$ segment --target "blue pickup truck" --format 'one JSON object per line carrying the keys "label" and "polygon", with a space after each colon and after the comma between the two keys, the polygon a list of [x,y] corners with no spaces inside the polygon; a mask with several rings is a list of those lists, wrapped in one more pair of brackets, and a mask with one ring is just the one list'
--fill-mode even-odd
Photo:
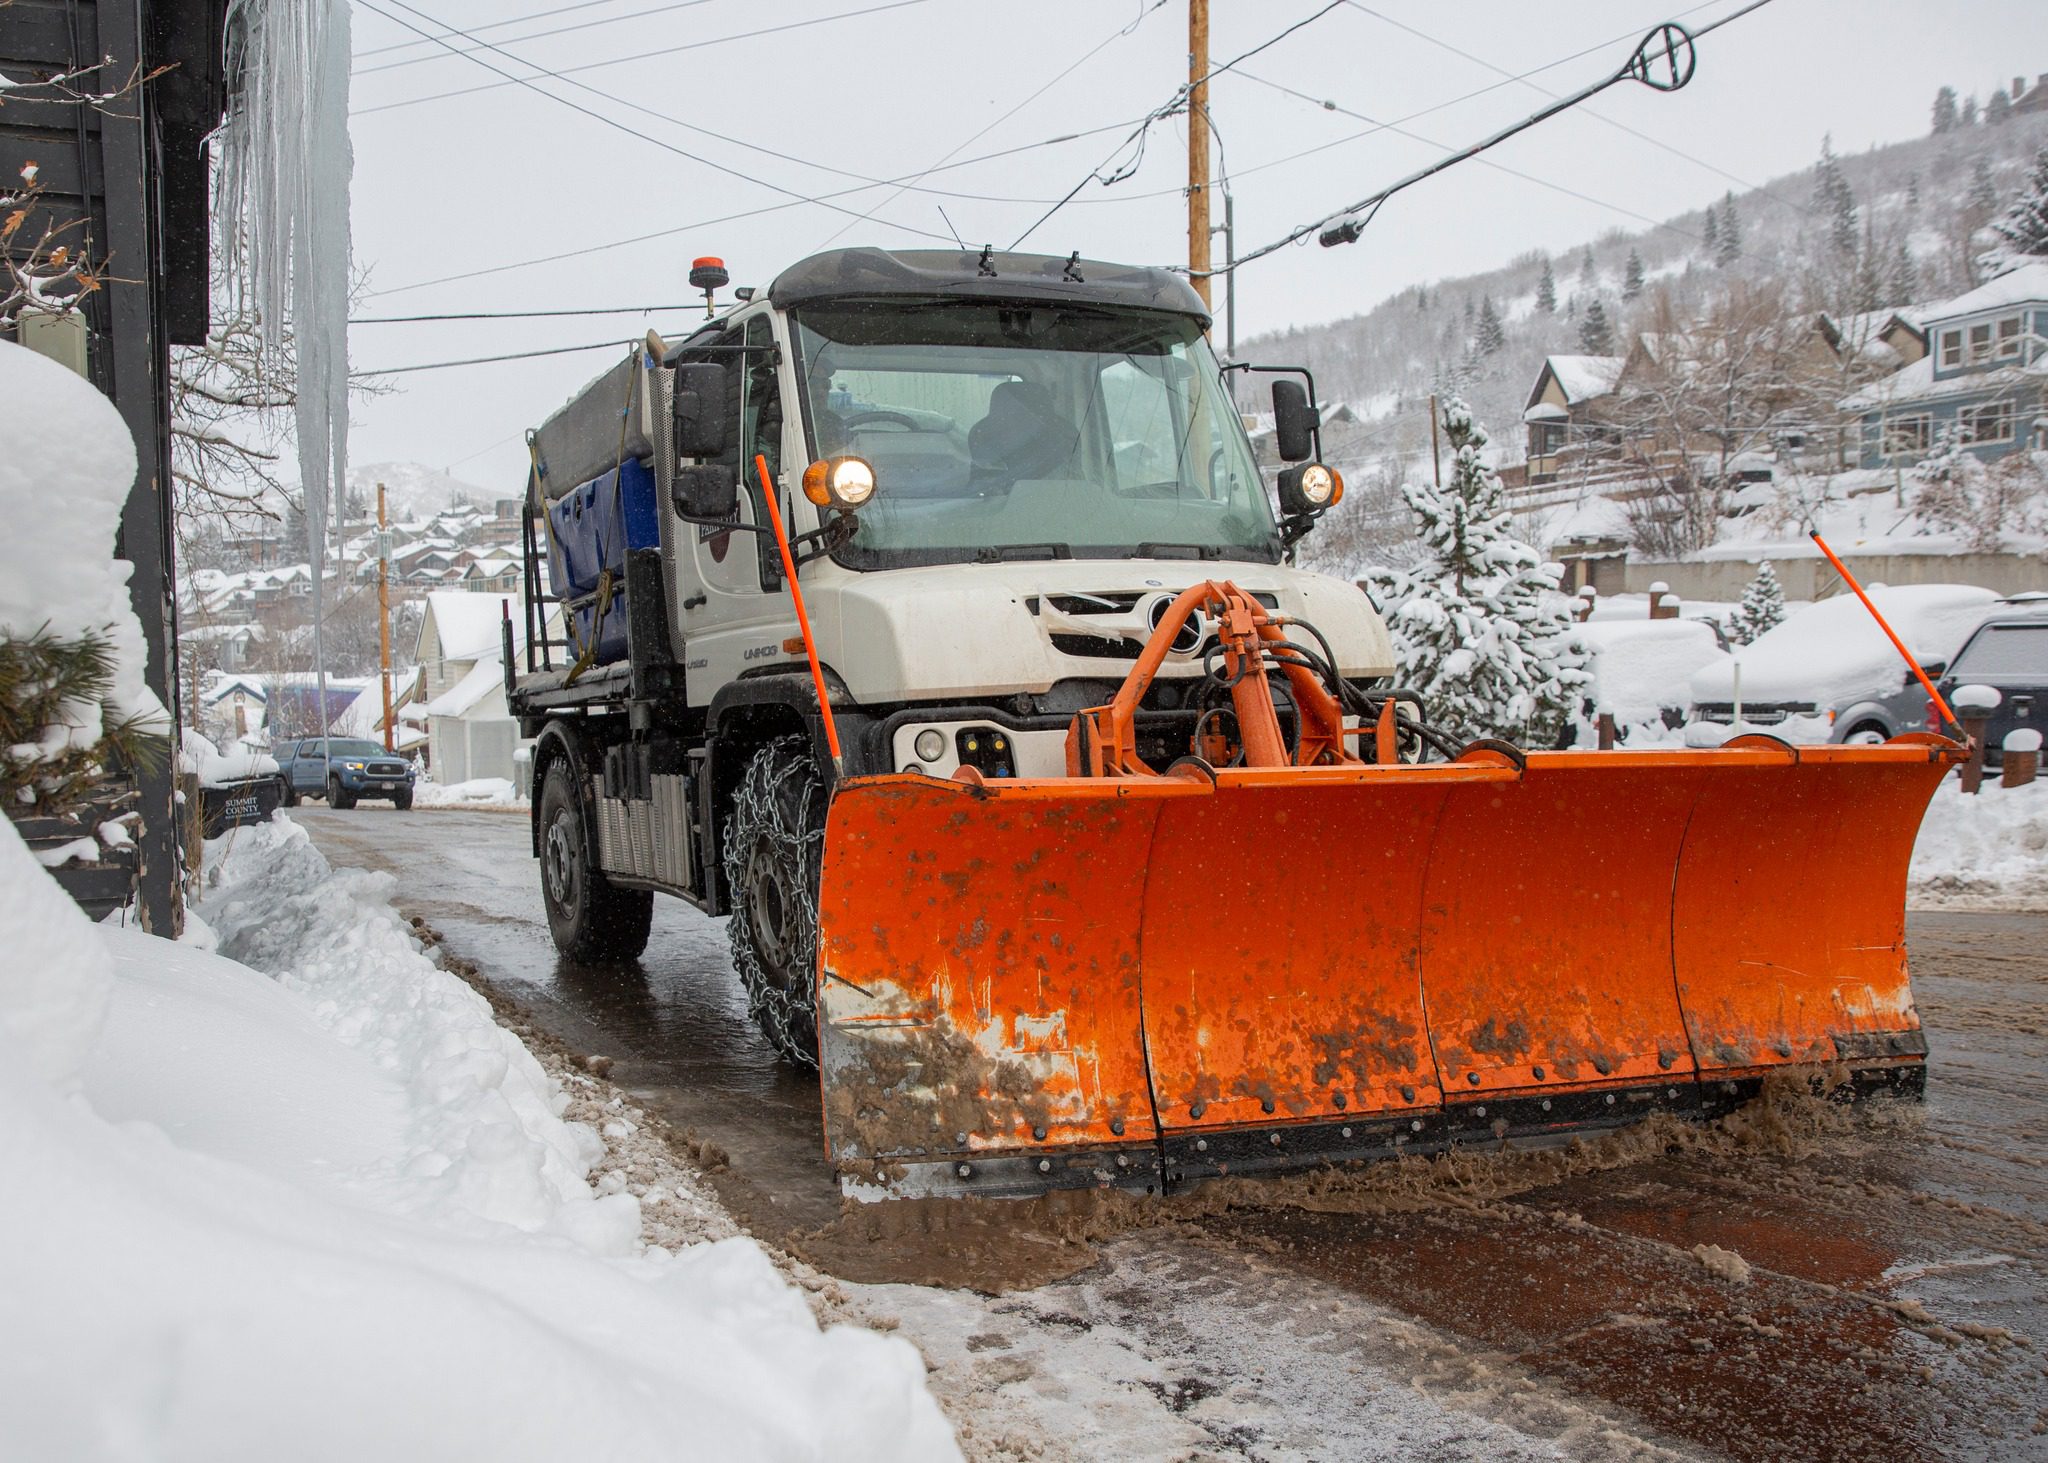
{"label": "blue pickup truck", "polygon": [[407,761],[368,739],[308,739],[277,744],[272,754],[279,766],[285,805],[296,805],[302,797],[325,797],[332,808],[349,810],[362,798],[388,799],[401,811],[412,804],[414,774]]}

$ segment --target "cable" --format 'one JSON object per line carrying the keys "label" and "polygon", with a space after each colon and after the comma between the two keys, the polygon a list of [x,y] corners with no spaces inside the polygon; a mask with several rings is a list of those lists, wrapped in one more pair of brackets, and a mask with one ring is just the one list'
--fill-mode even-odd
{"label": "cable", "polygon": [[[653,8],[505,38],[508,45],[587,30],[622,22],[699,6],[709,0],[671,0],[671,2]],[[362,76],[447,59],[447,53],[430,53],[420,56],[352,69],[352,76]],[[454,54],[465,55],[468,51],[459,50]],[[478,26],[476,30],[492,28],[488,26]]]}
{"label": "cable", "polygon": [[350,326],[502,319],[525,319],[627,314],[641,314],[702,308],[701,301],[674,304],[597,308],[462,312],[372,317],[351,317],[347,322]]}
{"label": "cable", "polygon": [[[669,228],[554,253],[458,273],[366,293],[365,298],[375,298],[542,265],[660,239],[719,224],[757,217],[797,206],[795,202],[784,202],[694,221]],[[1129,123],[1120,122],[979,155],[929,171],[949,171],[1046,147],[1061,145],[1125,128]],[[824,199],[843,197],[867,190],[856,186],[820,196]]]}
{"label": "cable", "polygon": [[[714,170],[757,185],[801,202],[811,203],[842,213],[852,213],[850,209],[770,182],[702,156],[626,125],[611,117],[537,85],[533,79],[507,73],[471,52],[455,51],[473,63],[568,108],[623,133]],[[453,52],[449,43],[390,13],[370,0],[358,0],[363,8],[436,41]],[[885,221],[889,226],[921,237],[947,242],[946,236],[912,226]],[[446,24],[402,0],[389,0],[393,4],[436,25]],[[896,4],[926,3],[925,0],[895,0]],[[561,74],[535,67],[547,75],[561,79]],[[492,50],[499,49],[487,42],[482,44]],[[511,56],[521,64],[534,65]]]}
{"label": "cable", "polygon": [[[949,161],[958,153],[1019,112],[1115,41],[1136,31],[1150,14],[1164,6],[1168,0],[1153,0],[1149,7],[1142,8],[1134,20],[1105,38],[1010,109],[961,142],[873,207],[877,210],[891,202]],[[817,252],[837,240],[853,225],[849,222],[841,227],[810,252]]]}
{"label": "cable", "polygon": [[[481,23],[471,27],[472,32],[492,30],[533,20],[622,2],[622,0],[579,0],[579,3],[557,6],[504,19]],[[412,39],[354,51],[355,59],[411,48],[424,44],[418,39]]]}
{"label": "cable", "polygon": [[624,340],[614,339],[585,345],[534,350],[482,357],[418,364],[363,372],[367,376],[386,376],[583,352],[599,349],[619,349],[631,343]]}
{"label": "cable", "polygon": [[[1345,0],[1332,0],[1320,9],[1225,63],[1181,85],[1169,99],[1146,115],[1127,138],[1021,234],[1009,247],[1013,252],[1034,232],[1070,202],[1092,180],[1109,187],[1134,175],[1143,162],[1145,137],[1154,123],[1183,109],[1194,90],[1318,20],[1343,4]],[[1131,160],[1106,177],[1101,174],[1118,154],[1135,142],[1138,150]]]}
{"label": "cable", "polygon": [[[1813,216],[1819,216],[1815,210],[1791,200],[1782,198],[1765,188],[1625,123],[1587,107],[1582,110],[1584,115],[1636,138],[1783,205]],[[1387,16],[1355,0],[1345,0],[1352,8],[1504,77],[1510,76],[1506,70],[1474,54],[1415,27]],[[1514,78],[1541,94],[1555,98],[1556,94],[1524,78]],[[1726,23],[1725,19],[1711,24],[1696,34],[1695,38]]]}
{"label": "cable", "polygon": [[[750,31],[662,48],[566,68],[554,75],[564,76],[721,45],[734,41],[787,32],[926,3],[931,0],[888,0],[884,3]],[[445,91],[353,111],[352,118],[495,89],[517,82],[517,77],[504,81]],[[476,39],[472,34],[450,27],[449,32],[472,40]]]}

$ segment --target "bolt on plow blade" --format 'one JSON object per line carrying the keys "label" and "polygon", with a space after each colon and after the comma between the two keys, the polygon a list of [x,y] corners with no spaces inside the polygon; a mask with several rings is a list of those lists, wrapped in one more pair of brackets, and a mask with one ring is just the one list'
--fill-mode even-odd
{"label": "bolt on plow blade", "polygon": [[1751,737],[1716,751],[1530,754],[1524,766],[1483,750],[1451,764],[1226,770],[1210,776],[1048,779],[980,785],[899,775],[848,782],[830,808],[820,899],[820,1058],[827,1144],[849,1193],[1036,1193],[1063,1187],[1163,1188],[1185,1180],[1431,1151],[1455,1142],[1538,1141],[1669,1111],[1713,1110],[1782,1065],[1846,1066],[1869,1079],[1911,1083],[1925,1051],[1904,968],[1904,882],[1917,822],[1955,749],[1933,739],[1800,751]]}

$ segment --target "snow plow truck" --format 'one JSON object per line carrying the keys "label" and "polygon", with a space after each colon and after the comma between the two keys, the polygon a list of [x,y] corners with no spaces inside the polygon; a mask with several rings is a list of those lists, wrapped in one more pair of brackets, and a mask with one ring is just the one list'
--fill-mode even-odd
{"label": "snow plow truck", "polygon": [[[1926,733],[1875,746],[1796,747],[1754,734],[1708,750],[1533,751],[1440,726],[1398,682],[1387,629],[1359,587],[1297,567],[1295,547],[1339,498],[1306,371],[1218,363],[1201,298],[1175,273],[1059,256],[850,248],[808,258],[714,313],[723,266],[699,260],[708,319],[684,340],[649,338],[530,433],[524,646],[505,624],[508,699],[532,748],[534,854],[553,938],[574,962],[628,960],[644,950],[657,891],[729,918],[732,961],[755,1017],[781,1058],[819,1069],[826,1146],[844,1191],[859,1197],[1029,1194],[1085,1186],[1160,1191],[1204,1179],[1561,1136],[1663,1113],[1704,1116],[1740,1103],[1774,1072],[1834,1073],[1857,1089],[1920,1090],[1926,1047],[1907,980],[1903,904],[1908,857],[1925,803],[1962,748]],[[1257,391],[1280,469],[1269,486],[1235,400]]]}

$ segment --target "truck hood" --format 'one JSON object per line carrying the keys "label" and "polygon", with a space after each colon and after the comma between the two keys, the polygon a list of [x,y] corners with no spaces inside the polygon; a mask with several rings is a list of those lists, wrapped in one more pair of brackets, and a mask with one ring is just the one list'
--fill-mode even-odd
{"label": "truck hood", "polygon": [[[1346,677],[1391,676],[1395,661],[1385,627],[1361,590],[1339,579],[1282,565],[1174,560],[1063,560],[932,567],[865,573],[841,570],[806,588],[822,656],[858,701],[867,704],[1044,692],[1056,682],[1075,678],[1122,679],[1150,631],[1155,606],[1204,578],[1231,581],[1284,613],[1315,625],[1328,640]],[[1170,657],[1160,672],[1164,678],[1200,675],[1199,653]]]}

